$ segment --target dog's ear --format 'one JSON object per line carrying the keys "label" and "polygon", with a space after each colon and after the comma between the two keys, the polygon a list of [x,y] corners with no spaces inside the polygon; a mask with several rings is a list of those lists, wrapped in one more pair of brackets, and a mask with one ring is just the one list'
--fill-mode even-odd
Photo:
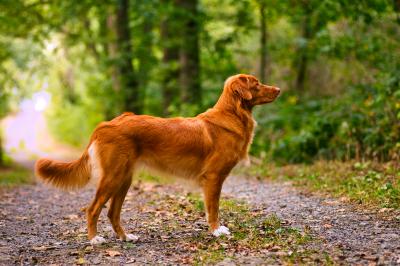
{"label": "dog's ear", "polygon": [[250,91],[249,85],[249,81],[247,77],[240,77],[233,81],[231,85],[231,86],[234,93],[240,97],[246,100],[250,100],[252,99],[252,95]]}

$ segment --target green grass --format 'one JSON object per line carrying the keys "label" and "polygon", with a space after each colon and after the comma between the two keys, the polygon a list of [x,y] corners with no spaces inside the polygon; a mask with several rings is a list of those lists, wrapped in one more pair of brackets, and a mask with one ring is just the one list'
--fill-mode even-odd
{"label": "green grass", "polygon": [[[171,193],[165,195],[153,193],[153,198],[147,204],[150,209],[149,213],[154,215],[153,221],[163,223],[162,229],[165,235],[187,232],[193,232],[189,235],[185,234],[174,240],[177,248],[187,250],[187,258],[190,263],[196,265],[211,265],[229,259],[236,263],[242,264],[245,259],[252,258],[267,264],[320,264],[327,265],[332,264],[332,258],[322,250],[315,250],[314,247],[320,246],[320,240],[312,238],[307,230],[301,231],[291,227],[272,213],[266,213],[243,202],[230,198],[223,198],[220,202],[220,212],[221,224],[226,226],[231,230],[231,235],[216,237],[211,235],[205,222],[204,205],[201,195],[197,193],[185,193],[186,195]],[[142,182],[158,182],[155,178],[147,176],[142,176]],[[163,221],[163,217],[169,217]]]}
{"label": "green grass", "polygon": [[257,175],[263,178],[271,178],[277,180],[290,180],[297,186],[301,187],[314,192],[323,192],[338,197],[346,198],[352,201],[366,206],[400,209],[400,164],[393,162],[386,163],[362,162],[348,162],[326,161],[320,161],[310,165],[288,165],[283,167],[279,167],[270,165],[263,165],[253,166],[244,173],[250,175]]}
{"label": "green grass", "polygon": [[0,167],[0,186],[10,186],[30,183],[33,179],[32,172],[25,168],[14,164],[10,164],[10,165],[4,167]]}
{"label": "green grass", "polygon": [[[217,238],[211,237],[208,232],[203,232],[195,239],[190,242],[198,243],[198,250],[194,260],[195,264],[200,265],[217,263],[227,258],[235,260],[235,256],[239,253],[246,253],[250,256],[256,256],[263,259],[264,255],[269,253],[268,259],[273,263],[279,262],[289,264],[298,264],[316,262],[321,262],[327,265],[331,263],[330,257],[326,253],[307,248],[307,244],[314,241],[307,232],[302,232],[287,225],[274,214],[266,215],[257,210],[252,210],[246,203],[231,199],[223,199],[221,202],[221,215],[222,219],[230,222],[224,224],[228,226],[232,235]],[[190,200],[195,207],[201,205],[195,201],[201,201],[192,197]]]}

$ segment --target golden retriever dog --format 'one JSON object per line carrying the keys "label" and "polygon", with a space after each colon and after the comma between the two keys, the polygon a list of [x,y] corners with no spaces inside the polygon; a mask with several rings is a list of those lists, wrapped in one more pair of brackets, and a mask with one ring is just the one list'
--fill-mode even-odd
{"label": "golden retriever dog", "polygon": [[92,177],[99,180],[95,197],[86,210],[89,241],[94,245],[104,243],[105,239],[97,234],[97,222],[103,206],[110,200],[108,215],[114,231],[119,239],[126,241],[136,240],[137,236],[125,233],[120,223],[120,212],[127,192],[131,184],[134,171],[141,166],[171,175],[195,181],[201,188],[204,194],[206,217],[211,233],[216,236],[230,233],[227,227],[220,225],[219,218],[219,200],[223,183],[233,167],[241,160],[248,158],[248,153],[256,123],[252,116],[253,106],[269,103],[275,100],[280,92],[279,88],[262,84],[252,75],[239,74],[228,78],[225,83],[222,94],[214,107],[192,118],[161,118],[145,115],[136,115],[132,113],[125,113],[110,121],[100,123],[94,131],[86,150],[78,160],[66,163],[42,158],[36,162],[36,174],[44,181],[62,189],[77,189],[87,184]]}

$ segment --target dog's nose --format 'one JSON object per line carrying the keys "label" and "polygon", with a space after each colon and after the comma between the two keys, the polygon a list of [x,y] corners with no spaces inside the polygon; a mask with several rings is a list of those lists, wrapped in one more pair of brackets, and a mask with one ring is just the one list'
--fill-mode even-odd
{"label": "dog's nose", "polygon": [[280,88],[276,87],[274,87],[274,89],[277,95],[279,95],[281,90]]}

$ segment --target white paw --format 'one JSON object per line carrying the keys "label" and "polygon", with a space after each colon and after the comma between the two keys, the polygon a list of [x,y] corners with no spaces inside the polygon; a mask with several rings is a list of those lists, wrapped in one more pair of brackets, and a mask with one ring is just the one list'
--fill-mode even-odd
{"label": "white paw", "polygon": [[217,237],[221,236],[222,235],[230,235],[230,232],[228,228],[224,226],[219,226],[219,228],[218,228],[215,230],[214,230],[212,234]]}
{"label": "white paw", "polygon": [[139,240],[139,236],[131,234],[127,234],[126,236],[126,240],[124,241],[131,242],[137,242]]}
{"label": "white paw", "polygon": [[105,238],[104,238],[100,236],[96,235],[95,237],[90,240],[91,245],[100,245],[106,242]]}

